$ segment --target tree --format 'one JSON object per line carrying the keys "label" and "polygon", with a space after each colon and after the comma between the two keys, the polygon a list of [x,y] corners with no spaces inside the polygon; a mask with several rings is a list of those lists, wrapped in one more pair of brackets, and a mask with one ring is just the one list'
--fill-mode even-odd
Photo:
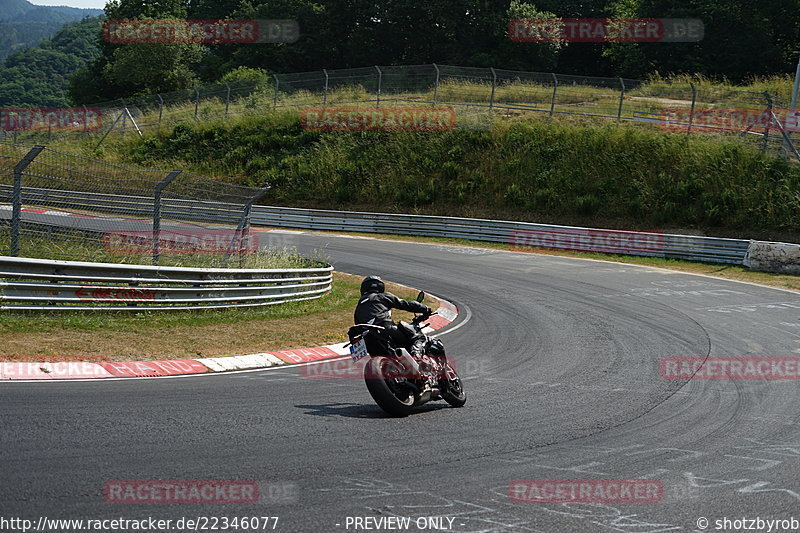
{"label": "tree", "polygon": [[655,70],[665,73],[698,73],[741,81],[751,76],[791,72],[793,68],[792,51],[800,40],[800,2],[796,0],[773,0],[762,2],[747,0],[627,0],[613,4],[614,13],[641,17],[684,18],[699,18],[706,27],[702,41],[691,43],[643,43],[614,45],[607,54],[620,74],[633,77],[641,77]]}
{"label": "tree", "polygon": [[[70,92],[73,99],[79,103],[100,99],[108,100],[131,95],[180,90],[192,86],[197,79],[193,68],[203,57],[203,45],[196,43],[113,43],[105,41],[101,32],[98,36],[101,56],[84,70],[76,73]],[[181,0],[112,0],[106,5],[105,12],[108,21],[151,19],[187,19],[187,4]]]}

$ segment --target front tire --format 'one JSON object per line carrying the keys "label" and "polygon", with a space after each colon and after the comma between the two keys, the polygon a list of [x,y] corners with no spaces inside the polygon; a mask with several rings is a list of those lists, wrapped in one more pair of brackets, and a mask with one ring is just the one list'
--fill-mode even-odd
{"label": "front tire", "polygon": [[445,373],[446,377],[442,380],[445,386],[442,394],[442,398],[453,407],[459,408],[466,404],[466,394],[463,388],[463,384],[459,376],[449,363],[446,364]]}
{"label": "front tire", "polygon": [[365,368],[365,380],[367,388],[377,405],[390,415],[398,417],[405,417],[411,413],[415,400],[412,391],[401,385],[402,380],[385,376],[402,376],[403,370],[398,361],[386,357],[380,356],[371,358]]}

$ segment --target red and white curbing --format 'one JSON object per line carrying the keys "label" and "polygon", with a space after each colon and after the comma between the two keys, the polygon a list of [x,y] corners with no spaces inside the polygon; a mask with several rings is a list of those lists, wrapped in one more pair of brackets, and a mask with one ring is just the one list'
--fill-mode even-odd
{"label": "red and white curbing", "polygon": [[[308,363],[323,360],[338,358],[349,355],[349,350],[341,343],[338,344],[247,355],[186,360],[123,362],[46,362],[42,363],[28,362],[0,362],[0,380],[57,380],[155,377],[224,372],[238,370],[250,370],[277,366]],[[454,321],[458,315],[458,309],[453,303],[442,300],[436,314],[429,319],[429,326],[423,330],[428,333],[442,328]]]}

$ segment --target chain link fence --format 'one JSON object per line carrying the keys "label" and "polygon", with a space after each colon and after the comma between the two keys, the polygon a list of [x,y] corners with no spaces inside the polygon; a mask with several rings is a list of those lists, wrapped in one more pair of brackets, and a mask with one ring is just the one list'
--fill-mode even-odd
{"label": "chain link fence", "polygon": [[[273,259],[259,241],[259,233],[250,230],[251,205],[269,189],[231,184],[180,170],[143,170],[131,169],[39,146],[28,146],[0,143],[0,247],[5,248],[3,255],[37,258],[178,266],[272,268]],[[295,267],[305,266],[298,255]]]}
{"label": "chain link fence", "polygon": [[760,148],[797,160],[798,120],[790,125],[787,103],[767,93],[730,87],[709,86],[696,83],[678,83],[581,76],[431,64],[427,65],[379,66],[271,75],[267,82],[234,84],[228,83],[208,85],[188,90],[102,103],[90,107],[102,111],[101,131],[43,132],[3,132],[15,142],[59,135],[97,135],[99,144],[113,131],[137,131],[166,124],[215,119],[243,113],[262,114],[274,109],[332,105],[398,106],[409,105],[453,106],[459,112],[459,124],[467,128],[484,122],[464,119],[479,113],[489,117],[488,111],[510,116],[531,112],[549,116],[562,115],[605,118],[657,125],[671,131],[694,133],[707,132],[738,136],[760,144]]}

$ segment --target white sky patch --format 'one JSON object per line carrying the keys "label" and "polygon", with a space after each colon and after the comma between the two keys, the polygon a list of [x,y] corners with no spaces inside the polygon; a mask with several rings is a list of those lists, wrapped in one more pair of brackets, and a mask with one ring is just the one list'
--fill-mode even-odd
{"label": "white sky patch", "polygon": [[42,6],[65,6],[81,8],[103,9],[106,4],[106,0],[29,0],[31,4]]}

